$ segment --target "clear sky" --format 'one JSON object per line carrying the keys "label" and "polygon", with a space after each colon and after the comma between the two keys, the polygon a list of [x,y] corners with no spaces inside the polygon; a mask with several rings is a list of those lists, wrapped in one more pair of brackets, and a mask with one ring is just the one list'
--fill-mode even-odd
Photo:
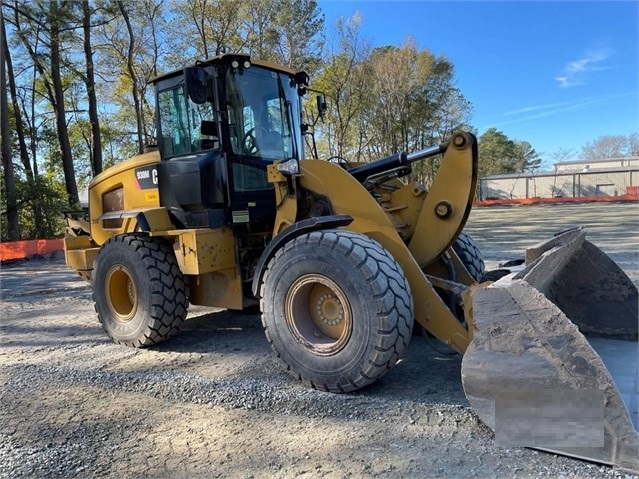
{"label": "clear sky", "polygon": [[585,144],[605,135],[626,135],[639,131],[638,62],[638,36],[639,14],[638,1],[400,1],[385,0],[371,1],[319,0],[318,4],[326,17],[326,25],[331,27],[339,16],[350,17],[358,10],[363,16],[363,33],[375,46],[392,45],[401,46],[408,35],[416,39],[418,47],[446,57],[455,65],[457,85],[474,107],[471,122],[480,135],[493,126],[512,139],[529,142],[545,159],[561,149],[571,149],[577,155]]}

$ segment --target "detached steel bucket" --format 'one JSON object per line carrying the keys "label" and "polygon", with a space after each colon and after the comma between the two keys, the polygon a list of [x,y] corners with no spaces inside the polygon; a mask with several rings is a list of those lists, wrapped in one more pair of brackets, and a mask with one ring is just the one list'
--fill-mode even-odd
{"label": "detached steel bucket", "polygon": [[[473,293],[474,337],[462,360],[462,380],[466,396],[482,421],[492,428],[498,445],[531,447],[614,466],[637,473],[639,469],[639,437],[619,390],[601,358],[583,335],[611,337],[628,351],[628,366],[636,370],[629,375],[636,377],[637,352],[638,296],[636,287],[617,265],[604,253],[586,240],[583,229],[575,229],[559,235],[527,251],[526,267],[518,273],[509,275],[486,287],[477,287]],[[630,400],[637,399],[636,382]]]}

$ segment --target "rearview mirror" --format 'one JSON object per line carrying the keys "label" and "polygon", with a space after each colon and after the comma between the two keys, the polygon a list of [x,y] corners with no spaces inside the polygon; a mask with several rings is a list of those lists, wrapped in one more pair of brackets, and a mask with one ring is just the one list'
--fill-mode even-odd
{"label": "rearview mirror", "polygon": [[187,92],[190,99],[197,104],[204,104],[207,100],[207,73],[205,69],[200,67],[188,67],[184,69],[184,74]]}

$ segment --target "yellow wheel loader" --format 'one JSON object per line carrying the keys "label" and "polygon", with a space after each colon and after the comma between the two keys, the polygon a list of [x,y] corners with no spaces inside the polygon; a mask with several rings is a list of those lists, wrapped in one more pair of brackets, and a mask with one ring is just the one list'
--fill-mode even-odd
{"label": "yellow wheel loader", "polygon": [[[239,310],[259,304],[266,337],[286,370],[312,387],[331,392],[351,392],[377,381],[397,363],[412,336],[414,322],[463,356],[462,380],[470,404],[499,437],[514,424],[518,430],[531,430],[551,413],[576,417],[573,440],[557,441],[559,433],[545,439],[528,438],[523,444],[637,471],[637,433],[609,372],[582,334],[593,333],[637,341],[637,290],[616,265],[585,238],[582,229],[570,230],[529,251],[525,268],[491,281],[469,237],[461,233],[471,208],[477,181],[477,141],[465,131],[452,134],[449,141],[411,154],[400,153],[365,164],[304,159],[304,137],[310,127],[302,122],[302,98],[310,91],[308,74],[238,54],[225,54],[152,80],[156,90],[157,149],[122,162],[95,177],[89,187],[89,220],[70,223],[65,244],[66,264],[92,283],[97,316],[107,334],[117,343],[135,347],[149,346],[172,336],[186,318],[189,303]],[[441,165],[431,187],[402,182],[414,162],[442,154]],[[318,118],[327,105],[317,96]]]}

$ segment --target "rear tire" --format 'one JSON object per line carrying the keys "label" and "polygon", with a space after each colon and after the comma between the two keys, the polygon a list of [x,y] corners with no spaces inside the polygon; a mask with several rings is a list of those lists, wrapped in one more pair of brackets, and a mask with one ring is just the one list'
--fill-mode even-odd
{"label": "rear tire", "polygon": [[470,235],[462,232],[452,245],[453,249],[469,273],[475,281],[479,281],[483,276],[485,272],[485,265],[482,254],[475,242]]}
{"label": "rear tire", "polygon": [[308,233],[293,240],[280,249],[269,263],[261,289],[262,321],[267,338],[273,349],[292,375],[318,389],[334,392],[350,392],[372,383],[384,375],[397,361],[407,345],[411,334],[414,313],[410,288],[401,268],[391,255],[380,245],[366,236],[342,230],[328,230]]}
{"label": "rear tire", "polygon": [[164,240],[135,235],[121,235],[109,239],[101,248],[95,263],[93,274],[93,297],[98,318],[105,332],[118,344],[135,347],[143,347],[158,343],[172,336],[186,318],[188,305],[188,286],[183,277],[172,249]]}

